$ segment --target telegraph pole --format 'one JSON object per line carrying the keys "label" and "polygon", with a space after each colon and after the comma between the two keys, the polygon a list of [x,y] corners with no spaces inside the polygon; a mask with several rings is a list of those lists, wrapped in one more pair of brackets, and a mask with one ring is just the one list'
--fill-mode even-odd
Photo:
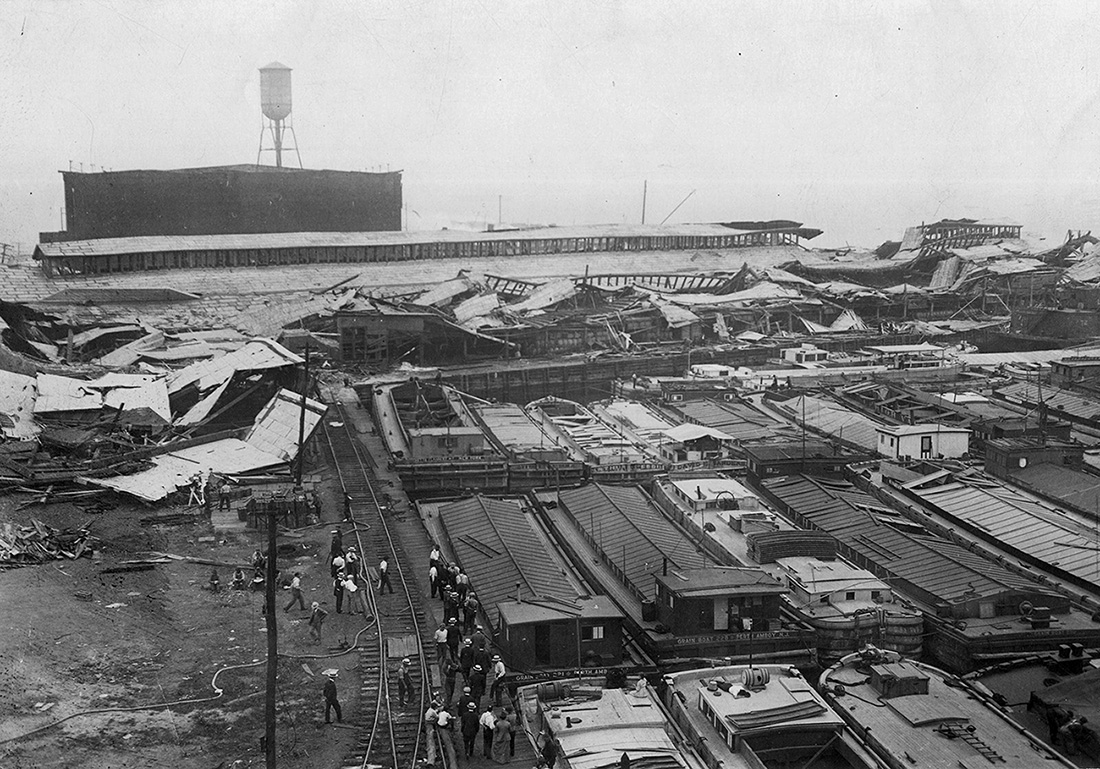
{"label": "telegraph pole", "polygon": [[275,598],[277,573],[276,562],[276,542],[277,516],[275,504],[271,504],[267,515],[267,553],[265,587],[265,610],[267,641],[266,695],[264,744],[265,748],[265,769],[276,769],[276,701],[278,652],[276,606]]}
{"label": "telegraph pole", "polygon": [[310,352],[309,337],[306,341],[304,359],[304,370],[299,419],[298,451],[295,472],[295,489],[302,489],[302,483],[304,460],[304,451],[306,404],[309,387],[309,372]]}

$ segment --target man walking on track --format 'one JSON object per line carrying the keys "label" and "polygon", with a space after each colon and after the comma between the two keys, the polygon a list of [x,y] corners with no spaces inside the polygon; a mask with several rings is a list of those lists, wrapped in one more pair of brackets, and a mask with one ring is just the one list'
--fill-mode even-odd
{"label": "man walking on track", "polygon": [[331,723],[330,717],[332,709],[335,710],[337,723],[342,721],[342,710],[337,698],[337,689],[335,679],[336,673],[330,673],[327,677],[323,691],[325,702],[325,724]]}
{"label": "man walking on track", "polygon": [[388,572],[388,562],[384,557],[380,562],[378,567],[379,573],[379,583],[378,588],[379,594],[383,593],[385,588],[389,587],[389,593],[393,594],[394,592]]}
{"label": "man walking on track", "polygon": [[403,708],[409,704],[413,704],[414,694],[414,685],[410,674],[411,668],[411,661],[408,657],[402,660],[398,672],[398,690],[400,702]]}

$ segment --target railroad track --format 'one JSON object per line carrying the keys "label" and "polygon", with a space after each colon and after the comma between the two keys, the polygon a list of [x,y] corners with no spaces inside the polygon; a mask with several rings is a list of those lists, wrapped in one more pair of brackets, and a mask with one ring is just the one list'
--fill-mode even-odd
{"label": "railroad track", "polygon": [[[421,731],[421,720],[430,700],[430,665],[435,662],[432,630],[422,607],[421,595],[411,576],[416,565],[408,563],[399,538],[393,532],[376,495],[373,461],[358,438],[343,406],[334,407],[343,426],[330,427],[331,418],[324,421],[325,436],[347,503],[347,516],[354,525],[354,534],[366,576],[364,596],[368,611],[378,620],[363,637],[359,663],[362,676],[358,718],[360,732],[352,751],[343,762],[344,769],[365,769],[369,766],[385,769],[412,769],[428,754],[427,736]],[[415,689],[412,703],[402,708],[397,695],[396,668],[405,656],[412,661],[411,675]],[[394,592],[382,595],[377,592],[377,564],[385,556]]]}

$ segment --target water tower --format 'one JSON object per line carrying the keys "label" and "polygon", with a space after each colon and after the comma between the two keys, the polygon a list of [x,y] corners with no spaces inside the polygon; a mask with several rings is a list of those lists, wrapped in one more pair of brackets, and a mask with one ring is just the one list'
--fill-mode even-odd
{"label": "water tower", "polygon": [[[301,160],[293,127],[288,121],[292,107],[291,84],[291,69],[276,61],[258,70],[260,74],[261,106],[266,123],[261,129],[260,146],[257,159],[257,166],[263,151],[274,151],[276,167],[282,167],[282,154],[284,147],[284,138],[288,133],[295,138],[293,148],[298,159],[299,167],[302,167]],[[270,132],[273,147],[269,148],[264,147],[265,132]]]}

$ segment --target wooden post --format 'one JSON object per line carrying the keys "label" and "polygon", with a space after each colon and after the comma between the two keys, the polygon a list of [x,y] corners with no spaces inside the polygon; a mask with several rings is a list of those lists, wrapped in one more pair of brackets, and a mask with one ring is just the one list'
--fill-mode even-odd
{"label": "wooden post", "polygon": [[267,522],[268,527],[267,538],[268,552],[266,565],[265,602],[265,612],[267,640],[266,696],[265,709],[265,732],[264,741],[266,769],[276,769],[276,700],[278,653],[276,607],[276,540],[277,520],[276,505],[269,506]]}

